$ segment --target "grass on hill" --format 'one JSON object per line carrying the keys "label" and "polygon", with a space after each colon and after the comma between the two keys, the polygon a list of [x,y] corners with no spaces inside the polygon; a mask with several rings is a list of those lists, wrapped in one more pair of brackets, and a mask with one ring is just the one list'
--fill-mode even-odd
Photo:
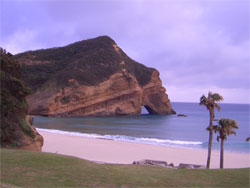
{"label": "grass on hill", "polygon": [[[52,83],[60,89],[69,86],[68,80],[73,78],[83,85],[89,85],[91,86],[96,85],[108,79],[113,74],[125,68],[131,74],[135,76],[140,86],[144,86],[150,81],[152,73],[155,69],[147,67],[131,59],[120,49],[119,53],[115,51],[113,45],[116,44],[112,39],[107,36],[103,36],[92,39],[85,40],[62,47],[30,51],[15,55],[15,58],[22,64],[23,78],[26,85],[34,91],[42,87],[46,87]],[[21,62],[33,62],[32,64],[26,65]],[[33,63],[39,60],[39,64]],[[123,60],[124,65],[120,65]]]}
{"label": "grass on hill", "polygon": [[164,187],[232,187],[249,187],[249,169],[202,170],[174,169],[169,169],[161,167],[140,166],[132,165],[97,164],[89,161],[67,156],[47,153],[18,150],[11,150],[1,149],[1,186],[4,187],[83,187]]}

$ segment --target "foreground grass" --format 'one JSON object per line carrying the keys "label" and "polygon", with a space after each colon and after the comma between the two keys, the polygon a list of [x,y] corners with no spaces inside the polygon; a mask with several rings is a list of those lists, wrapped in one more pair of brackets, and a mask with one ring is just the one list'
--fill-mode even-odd
{"label": "foreground grass", "polygon": [[196,170],[178,169],[178,170],[159,167],[128,165],[97,164],[92,162],[72,157],[47,153],[35,152],[19,150],[11,150],[1,149],[1,181],[2,187],[84,187],[235,187],[249,187],[249,169],[238,169],[216,170]]}

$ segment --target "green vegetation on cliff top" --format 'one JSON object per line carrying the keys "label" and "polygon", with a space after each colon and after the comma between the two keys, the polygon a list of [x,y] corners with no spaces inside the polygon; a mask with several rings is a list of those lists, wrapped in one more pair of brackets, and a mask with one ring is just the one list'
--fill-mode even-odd
{"label": "green vegetation on cliff top", "polygon": [[0,137],[1,143],[0,141],[1,146],[6,147],[15,147],[22,146],[22,140],[24,135],[27,135],[34,138],[34,133],[30,126],[26,124],[25,118],[27,114],[27,110],[28,106],[25,98],[31,91],[27,88],[23,86],[21,79],[22,76],[20,64],[16,61],[10,53],[5,53],[7,52],[0,47],[0,61],[1,67],[0,71],[1,85],[1,99],[0,103],[1,107],[1,124]]}
{"label": "green vegetation on cliff top", "polygon": [[155,69],[147,67],[141,64],[136,62],[127,56],[121,49],[117,52],[114,46],[116,44],[112,39],[107,36],[103,36],[92,39],[85,40],[68,45],[64,47],[45,49],[34,51],[30,51],[18,54],[14,57],[21,62],[24,74],[24,80],[28,87],[30,87],[34,91],[42,87],[55,87],[62,88],[69,85],[68,80],[73,79],[77,80],[80,84],[87,85],[96,85],[108,79],[113,74],[125,68],[130,73],[135,76],[138,82],[142,86],[146,84],[150,81],[152,73]]}
{"label": "green vegetation on cliff top", "polygon": [[98,164],[77,158],[54,154],[19,150],[1,150],[1,181],[3,187],[13,186],[24,187],[111,187],[191,187],[226,187],[228,188],[243,187],[249,188],[249,169],[220,169],[216,170],[184,169],[170,169],[162,167],[156,167],[132,165],[124,165]]}

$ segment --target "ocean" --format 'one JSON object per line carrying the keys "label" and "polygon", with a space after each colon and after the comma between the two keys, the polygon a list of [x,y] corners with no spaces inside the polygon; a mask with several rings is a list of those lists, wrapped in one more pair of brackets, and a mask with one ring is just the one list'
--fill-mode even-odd
{"label": "ocean", "polygon": [[[197,103],[172,102],[172,106],[176,110],[177,114],[184,114],[188,117],[179,117],[176,115],[149,115],[144,107],[142,110],[142,114],[138,116],[103,117],[77,118],[54,118],[35,116],[34,119],[34,126],[40,130],[62,134],[74,135],[92,138],[97,138],[117,140],[131,142],[168,146],[182,147],[203,149],[207,149],[208,141],[208,131],[205,130],[209,123],[209,111],[203,106],[201,106]],[[215,111],[215,119],[223,118],[232,118],[238,122],[239,129],[236,130],[236,135],[230,135],[225,142],[224,149],[227,151],[243,153],[250,153],[250,142],[246,142],[246,138],[250,136],[250,104],[227,104],[221,103],[221,112]],[[216,140],[217,135],[214,133],[213,150],[219,150],[219,144]]]}

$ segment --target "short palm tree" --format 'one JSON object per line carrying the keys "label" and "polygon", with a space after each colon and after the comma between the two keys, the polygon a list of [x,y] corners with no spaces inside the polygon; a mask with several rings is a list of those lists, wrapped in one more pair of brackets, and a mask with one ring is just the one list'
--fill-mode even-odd
{"label": "short palm tree", "polygon": [[215,115],[214,112],[214,108],[216,108],[219,112],[220,110],[220,106],[216,103],[223,100],[223,97],[216,93],[209,92],[207,98],[204,94],[200,99],[200,105],[204,105],[208,110],[210,115],[209,127],[208,125],[207,129],[209,132],[209,140],[208,149],[207,164],[206,168],[208,168],[210,167],[211,153],[212,146],[213,132],[213,123]]}
{"label": "short palm tree", "polygon": [[224,160],[224,140],[226,140],[228,136],[233,134],[236,135],[236,131],[235,133],[234,129],[238,129],[238,126],[236,121],[232,119],[227,119],[223,118],[219,120],[219,124],[218,126],[214,126],[214,131],[219,133],[219,135],[217,137],[217,141],[221,140],[220,157],[220,168],[223,168]]}

